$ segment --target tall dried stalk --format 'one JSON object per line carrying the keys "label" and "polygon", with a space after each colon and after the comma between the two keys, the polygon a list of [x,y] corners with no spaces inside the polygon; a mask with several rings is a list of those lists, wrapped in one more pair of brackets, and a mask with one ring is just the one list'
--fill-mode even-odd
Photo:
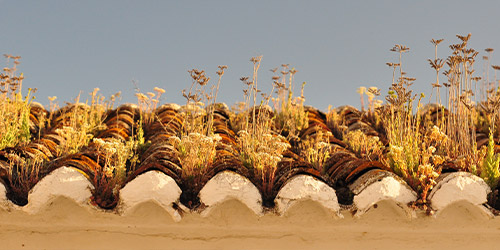
{"label": "tall dried stalk", "polygon": [[476,144],[476,140],[475,125],[474,121],[475,113],[474,105],[471,98],[474,94],[472,89],[473,74],[474,72],[473,65],[478,52],[473,49],[467,48],[467,43],[471,35],[465,36],[456,35],[462,43],[450,45],[453,54],[447,58],[446,63],[449,69],[443,73],[448,77],[448,81],[445,85],[448,89],[448,109],[450,114],[447,119],[446,132],[450,139],[450,143],[447,153],[450,158],[455,159],[461,159],[468,158],[468,164],[463,165],[464,169],[468,165],[476,165],[478,161],[475,156]]}

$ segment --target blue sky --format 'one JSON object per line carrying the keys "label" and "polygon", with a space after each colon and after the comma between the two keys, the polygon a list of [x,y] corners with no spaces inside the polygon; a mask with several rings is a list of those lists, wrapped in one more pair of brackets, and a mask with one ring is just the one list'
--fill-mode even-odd
{"label": "blue sky", "polygon": [[440,58],[449,55],[448,45],[458,42],[454,35],[472,33],[470,47],[480,51],[476,70],[480,76],[483,71],[481,58],[486,47],[498,48],[492,58],[492,64],[500,64],[500,34],[497,27],[500,1],[194,1],[46,1],[0,0],[2,31],[0,42],[0,52],[22,56],[20,70],[25,76],[24,86],[38,88],[37,101],[48,105],[48,96],[58,96],[59,103],[70,102],[81,92],[84,97],[97,86],[106,97],[121,90],[124,102],[136,102],[134,80],[142,92],[150,91],[156,86],[166,89],[162,103],[184,103],[180,90],[189,87],[191,82],[187,70],[194,68],[206,70],[213,80],[218,65],[229,65],[221,84],[218,100],[230,104],[243,100],[241,77],[250,75],[252,70],[251,56],[264,55],[258,80],[264,92],[271,88],[271,68],[287,63],[296,68],[295,84],[298,89],[303,80],[307,82],[305,90],[306,104],[325,110],[329,105],[336,106],[347,104],[359,107],[359,96],[355,90],[360,86],[377,86],[386,94],[392,78],[392,72],[384,63],[396,60],[396,55],[388,50],[396,44],[404,44],[412,49],[404,57],[405,71],[417,80],[413,87],[414,91],[429,94],[435,76],[427,61],[435,55],[430,39],[445,38],[439,50]]}

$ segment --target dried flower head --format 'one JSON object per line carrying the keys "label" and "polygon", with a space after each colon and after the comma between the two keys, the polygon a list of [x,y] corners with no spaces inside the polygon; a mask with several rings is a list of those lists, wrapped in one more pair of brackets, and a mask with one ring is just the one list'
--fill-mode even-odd
{"label": "dried flower head", "polygon": [[136,93],[135,95],[138,99],[139,101],[143,101],[148,100],[148,97],[142,93]]}
{"label": "dried flower head", "polygon": [[466,36],[456,35],[462,42],[467,43],[471,36],[471,33],[470,33]]}
{"label": "dried flower head", "polygon": [[403,45],[397,44],[391,49],[389,50],[391,51],[400,53],[407,52],[408,52],[410,48]]}
{"label": "dried flower head", "polygon": [[436,46],[441,43],[444,39],[440,39],[436,40],[435,39],[431,39],[431,41],[430,42],[434,45]]}
{"label": "dried flower head", "polygon": [[372,87],[374,86],[368,88],[368,92],[376,96],[379,96],[380,94],[380,89],[376,87]]}
{"label": "dried flower head", "polygon": [[363,95],[366,91],[366,87],[362,87],[364,86],[360,87],[357,89],[357,93],[360,93],[358,94]]}
{"label": "dried flower head", "polygon": [[157,87],[153,87],[155,88],[153,90],[159,94],[161,94],[165,93],[165,90],[161,88]]}

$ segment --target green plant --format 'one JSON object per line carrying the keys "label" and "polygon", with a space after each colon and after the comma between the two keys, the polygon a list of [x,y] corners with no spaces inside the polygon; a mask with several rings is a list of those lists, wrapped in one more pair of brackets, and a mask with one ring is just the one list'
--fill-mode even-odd
{"label": "green plant", "polygon": [[[444,134],[440,132],[438,127],[433,128],[430,136],[424,136],[420,129],[421,121],[420,119],[421,101],[425,95],[421,94],[416,108],[417,114],[413,116],[413,102],[417,96],[412,95],[410,88],[415,78],[406,77],[406,73],[402,69],[402,54],[409,51],[409,48],[401,45],[396,45],[391,51],[399,53],[399,63],[390,63],[389,66],[393,67],[393,82],[390,88],[389,94],[386,98],[389,104],[384,121],[389,142],[389,151],[383,161],[397,174],[403,178],[413,189],[419,193],[419,202],[425,206],[427,199],[427,194],[435,184],[435,179],[440,175],[440,169],[437,167],[444,161],[436,147],[440,148],[442,142],[446,142],[447,138]],[[395,83],[395,73],[397,68],[399,68],[399,78]]]}
{"label": "green plant", "polygon": [[216,147],[222,137],[216,134],[209,136],[193,132],[186,135],[182,135],[180,138],[175,136],[170,138],[170,143],[175,147],[177,156],[183,168],[183,175],[186,177],[192,177],[199,173],[203,173],[205,169],[213,164],[216,156]]}
{"label": "green plant", "polygon": [[0,73],[0,139],[0,150],[9,147],[15,146],[21,143],[25,143],[29,142],[31,137],[30,132],[30,110],[31,102],[35,97],[30,95],[37,90],[28,89],[28,93],[24,98],[22,95],[22,82],[24,78],[23,74],[17,75],[16,73],[20,58],[19,56],[3,55],[8,59],[14,59],[14,66],[10,68],[7,67],[3,68],[3,73]]}
{"label": "green plant", "polygon": [[490,129],[488,144],[487,148],[487,152],[482,162],[481,171],[480,175],[491,188],[493,191],[497,187],[500,179],[500,172],[499,168],[500,160],[500,154],[495,154],[494,148],[495,144],[493,138],[493,133]]}
{"label": "green plant", "polygon": [[88,135],[84,129],[76,129],[71,126],[63,126],[63,127],[55,130],[56,133],[64,139],[64,142],[57,145],[59,155],[64,155],[77,153],[81,147],[87,145],[93,137],[92,133]]}
{"label": "green plant", "polygon": [[266,176],[264,173],[268,170],[274,170],[279,162],[281,161],[283,152],[290,146],[282,136],[278,135],[273,135],[269,133],[257,135],[249,133],[244,130],[238,132],[239,137],[238,140],[242,151],[240,157],[244,166],[250,169],[255,169],[261,173],[263,178],[274,179],[274,171],[271,171],[271,176]]}
{"label": "green plant", "polygon": [[314,136],[308,137],[301,141],[299,147],[300,151],[300,155],[305,158],[306,161],[312,164],[315,169],[322,173],[324,164],[330,156],[332,152],[332,148],[330,144],[330,136],[332,136],[331,132],[324,132],[320,129]]}
{"label": "green plant", "polygon": [[[435,151],[437,151],[436,147],[429,144],[435,144],[439,142],[429,138],[426,142],[408,140],[402,145],[398,145],[390,144],[389,151],[386,156],[386,164],[391,167],[395,173],[402,177],[419,195],[419,203],[423,204],[427,204],[427,195],[436,183],[436,178],[440,176],[441,169],[436,167],[440,165],[444,162],[444,158]],[[446,140],[445,134],[442,134],[441,140]]]}
{"label": "green plant", "polygon": [[357,157],[364,158],[370,160],[377,160],[381,157],[383,153],[384,147],[382,143],[377,136],[368,136],[360,130],[353,130],[355,131],[350,131],[346,133],[343,137],[343,142],[347,144],[350,149],[355,153]]}
{"label": "green plant", "polygon": [[[112,107],[112,104],[105,102],[103,96],[98,95],[99,88],[95,88],[91,94],[91,101],[90,106],[79,102],[80,96],[77,97],[71,111],[67,114],[70,116],[66,124],[61,128],[56,129],[55,132],[64,139],[64,142],[58,145],[59,155],[64,155],[77,153],[81,148],[89,143],[97,132],[106,128],[103,122],[105,112]],[[52,102],[57,97],[51,97],[51,107],[53,106]],[[111,97],[114,99],[119,93]]]}

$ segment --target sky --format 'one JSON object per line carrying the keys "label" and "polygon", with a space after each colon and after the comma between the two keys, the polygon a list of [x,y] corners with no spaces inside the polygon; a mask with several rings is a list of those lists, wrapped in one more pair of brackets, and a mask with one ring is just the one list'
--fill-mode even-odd
{"label": "sky", "polygon": [[[434,57],[434,47],[429,41],[433,39],[445,39],[438,49],[438,56],[445,59],[450,53],[448,45],[459,42],[455,35],[473,33],[468,45],[480,52],[475,68],[480,77],[484,71],[482,59],[485,48],[497,48],[491,59],[492,64],[500,64],[500,34],[498,27],[500,1],[260,1],[111,1],[104,0],[72,1],[42,1],[0,0],[2,35],[0,39],[0,53],[22,56],[19,72],[24,72],[23,88],[37,88],[36,101],[48,106],[48,96],[57,96],[60,105],[72,101],[80,92],[83,100],[97,86],[106,97],[122,91],[121,103],[136,102],[135,91],[147,92],[158,86],[166,90],[160,103],[186,103],[180,92],[192,85],[188,70],[195,68],[205,71],[215,84],[217,65],[227,65],[219,90],[218,101],[231,105],[243,99],[243,85],[239,79],[252,74],[251,57],[263,55],[258,83],[263,92],[271,92],[271,69],[286,63],[297,70],[294,81],[298,93],[302,82],[307,82],[304,92],[305,104],[325,111],[330,104],[334,107],[345,105],[360,106],[360,99],[355,90],[361,86],[377,86],[385,96],[392,81],[392,71],[385,63],[397,61],[397,54],[389,51],[395,44],[405,45],[411,49],[402,59],[407,76],[418,78],[412,87],[415,93],[423,92],[429,97],[435,76],[426,59]],[[6,67],[6,61],[1,58],[0,65]]]}

